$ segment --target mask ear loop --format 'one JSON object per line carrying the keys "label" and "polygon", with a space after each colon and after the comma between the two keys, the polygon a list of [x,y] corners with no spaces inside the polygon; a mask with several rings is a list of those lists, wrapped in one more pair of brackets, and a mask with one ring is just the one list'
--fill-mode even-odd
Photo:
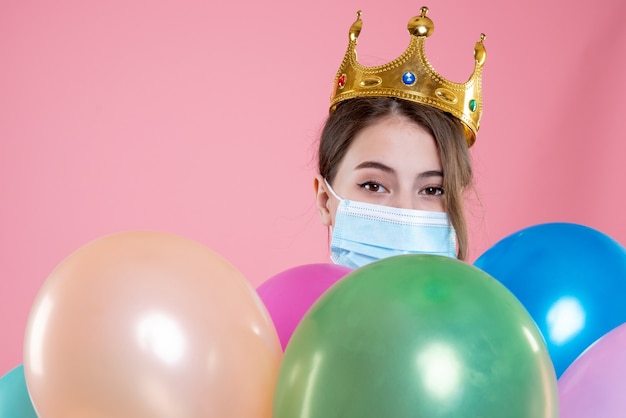
{"label": "mask ear loop", "polygon": [[328,189],[332,195],[334,197],[340,202],[344,200],[344,199],[338,196],[330,185],[326,178],[324,178],[324,182]]}
{"label": "mask ear loop", "polygon": [[[333,197],[335,197],[339,202],[343,202],[341,201],[345,200],[338,196],[334,190],[330,185],[326,178],[324,178],[324,182],[327,188]],[[329,227],[329,234],[330,232],[329,239],[329,247],[330,245],[330,239],[332,235],[333,231],[333,226],[332,223]]]}

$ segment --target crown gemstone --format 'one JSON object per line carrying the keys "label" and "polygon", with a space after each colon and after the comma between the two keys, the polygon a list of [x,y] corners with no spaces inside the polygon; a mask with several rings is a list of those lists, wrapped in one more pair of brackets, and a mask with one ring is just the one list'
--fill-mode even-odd
{"label": "crown gemstone", "polygon": [[408,71],[404,73],[402,77],[402,80],[405,85],[410,85],[408,86],[415,84],[416,80],[415,74],[409,71]]}
{"label": "crown gemstone", "polygon": [[469,107],[472,112],[475,112],[477,107],[477,103],[476,100],[472,99],[471,99],[469,103]]}
{"label": "crown gemstone", "polygon": [[337,84],[340,89],[342,89],[346,84],[346,76],[347,75],[343,74],[338,78]]}

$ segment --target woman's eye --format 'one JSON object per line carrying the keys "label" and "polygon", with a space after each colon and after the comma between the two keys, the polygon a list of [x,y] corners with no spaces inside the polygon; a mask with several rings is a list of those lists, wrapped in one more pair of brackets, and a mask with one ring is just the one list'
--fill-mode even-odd
{"label": "woman's eye", "polygon": [[358,185],[360,187],[371,192],[378,193],[382,193],[387,191],[384,186],[374,182],[366,182]]}
{"label": "woman's eye", "polygon": [[444,189],[441,187],[432,186],[424,188],[420,192],[420,194],[431,196],[439,196],[444,194]]}

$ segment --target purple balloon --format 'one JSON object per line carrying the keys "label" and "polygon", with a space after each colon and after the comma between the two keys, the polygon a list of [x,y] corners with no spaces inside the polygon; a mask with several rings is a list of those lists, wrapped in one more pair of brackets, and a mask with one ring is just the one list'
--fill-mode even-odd
{"label": "purple balloon", "polygon": [[604,335],[583,352],[566,370],[558,382],[560,409],[560,418],[623,418],[626,413],[626,322]]}
{"label": "purple balloon", "polygon": [[348,267],[325,263],[303,265],[286,270],[273,276],[260,285],[257,289],[258,293],[268,310],[277,330],[283,350],[284,350],[295,329],[304,315],[313,304],[326,290],[352,270]]}

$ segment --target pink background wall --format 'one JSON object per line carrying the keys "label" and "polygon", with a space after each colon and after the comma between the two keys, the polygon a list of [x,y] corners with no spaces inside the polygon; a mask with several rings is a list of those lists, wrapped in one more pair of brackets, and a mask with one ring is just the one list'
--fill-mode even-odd
{"label": "pink background wall", "polygon": [[[48,274],[66,256],[89,241],[111,233],[136,229],[155,229],[183,235],[211,247],[233,263],[255,286],[278,272],[293,266],[327,260],[327,236],[313,207],[314,142],[326,113],[332,80],[345,51],[348,30],[357,9],[363,9],[364,26],[358,50],[363,61],[389,60],[402,52],[408,42],[406,23],[422,5],[411,1],[332,1],[228,2],[143,0],[94,2],[80,0],[36,1],[2,0],[0,10],[0,375],[22,362],[22,338],[31,303]],[[478,197],[470,200],[472,260],[503,237],[522,228],[547,221],[578,222],[598,229],[626,244],[624,185],[626,145],[623,127],[626,90],[626,2],[621,0],[527,1],[517,4],[494,0],[427,2],[437,29],[427,45],[432,65],[451,80],[464,81],[471,72],[473,44],[484,31],[488,56],[484,77],[485,114],[474,153]]]}

